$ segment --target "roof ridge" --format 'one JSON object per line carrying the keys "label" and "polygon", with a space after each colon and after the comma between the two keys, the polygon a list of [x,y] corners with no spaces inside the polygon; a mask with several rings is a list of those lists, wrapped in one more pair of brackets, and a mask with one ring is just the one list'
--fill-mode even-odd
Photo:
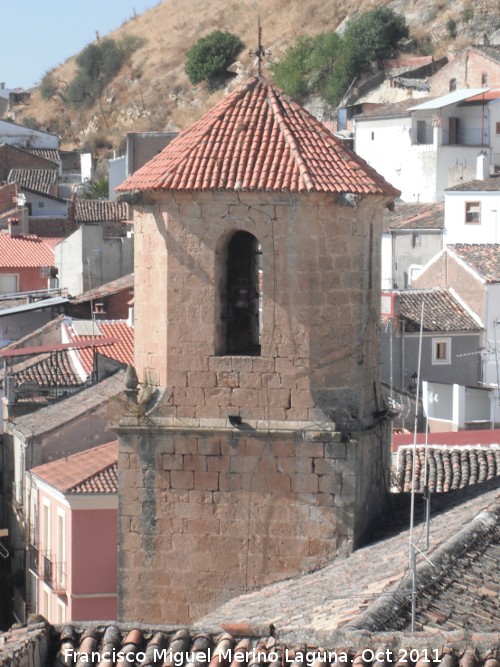
{"label": "roof ridge", "polygon": [[[470,548],[480,539],[485,537],[500,524],[500,495],[493,503],[474,517],[469,523],[464,525],[459,531],[446,540],[423,562],[417,565],[417,596],[430,585],[442,580],[450,566],[458,560],[466,550]],[[346,624],[345,629],[354,630],[364,629],[373,632],[382,631],[389,620],[401,609],[408,599],[407,593],[412,587],[412,574],[407,570],[406,574],[363,611],[358,617]]]}

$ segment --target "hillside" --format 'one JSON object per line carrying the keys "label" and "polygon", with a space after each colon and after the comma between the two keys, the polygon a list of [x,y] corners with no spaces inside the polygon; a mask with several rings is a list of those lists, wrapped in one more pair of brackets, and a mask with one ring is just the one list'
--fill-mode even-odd
{"label": "hillside", "polygon": [[[91,108],[71,109],[58,95],[46,102],[36,90],[28,106],[17,108],[14,120],[19,123],[26,121],[42,129],[62,135],[64,149],[80,147],[121,150],[126,131],[166,131],[179,130],[190,124],[219,99],[228,90],[208,91],[204,85],[192,87],[184,72],[185,52],[198,38],[217,28],[236,33],[247,45],[236,66],[237,76],[228,86],[233,87],[248,75],[256,72],[255,60],[248,52],[257,47],[257,3],[253,0],[210,0],[164,0],[150,10],[129,20],[108,36],[119,39],[126,35],[133,35],[144,39],[144,43],[132,56],[103,94],[100,101]],[[383,4],[406,16],[414,45],[433,49],[434,55],[441,55],[451,48],[461,48],[500,28],[500,5],[486,0],[392,0]],[[302,35],[335,29],[356,9],[365,11],[379,4],[373,0],[332,0],[328,3],[318,0],[265,0],[260,9],[264,46],[272,52],[264,65],[264,73],[269,73],[273,62],[281,58],[287,47]],[[75,73],[74,56],[52,72],[62,91]],[[450,37],[450,18],[456,23],[456,36],[453,41]]]}

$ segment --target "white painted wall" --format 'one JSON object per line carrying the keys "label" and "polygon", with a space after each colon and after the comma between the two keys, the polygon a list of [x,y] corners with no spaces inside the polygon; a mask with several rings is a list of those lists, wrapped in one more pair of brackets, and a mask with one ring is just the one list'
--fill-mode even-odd
{"label": "white painted wall", "polygon": [[0,143],[4,143],[21,148],[59,149],[59,136],[47,133],[5,121],[0,120]]}
{"label": "white painted wall", "polygon": [[392,235],[389,233],[383,233],[381,243],[381,289],[384,290],[393,288],[392,263]]}
{"label": "white painted wall", "polygon": [[[462,192],[454,191],[445,193],[445,226],[443,242],[444,246],[459,243],[500,243],[500,192]],[[465,224],[465,211],[467,202],[480,202],[480,224]]]}
{"label": "white painted wall", "polygon": [[81,225],[76,231],[55,247],[55,264],[58,270],[59,281],[61,286],[68,289],[69,293],[74,296],[132,272],[133,268],[133,238],[116,238],[104,239],[101,225]]}
{"label": "white painted wall", "polygon": [[486,284],[486,296],[485,317],[486,347],[484,359],[484,381],[487,386],[493,386],[498,387],[500,384],[500,284]]}

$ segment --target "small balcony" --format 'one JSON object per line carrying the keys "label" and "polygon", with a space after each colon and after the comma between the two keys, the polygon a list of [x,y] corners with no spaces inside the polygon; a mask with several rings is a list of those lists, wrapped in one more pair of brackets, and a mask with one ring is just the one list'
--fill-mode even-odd
{"label": "small balcony", "polygon": [[55,593],[59,593],[61,594],[66,592],[66,564],[63,562],[54,561],[49,555],[42,555],[39,570],[39,576],[52,588]]}

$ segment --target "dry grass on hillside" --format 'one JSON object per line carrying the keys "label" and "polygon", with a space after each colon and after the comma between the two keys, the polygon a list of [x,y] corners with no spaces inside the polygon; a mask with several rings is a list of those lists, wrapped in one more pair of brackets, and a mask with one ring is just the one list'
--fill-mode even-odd
{"label": "dry grass on hillside", "polygon": [[[201,37],[217,28],[237,34],[246,44],[237,68],[239,76],[227,87],[232,88],[243,78],[256,72],[255,62],[248,51],[257,47],[257,16],[260,11],[264,45],[271,53],[264,66],[269,71],[273,61],[279,60],[285,51],[298,37],[336,29],[342,20],[358,11],[366,11],[381,3],[374,0],[332,0],[326,3],[318,0],[230,0],[164,0],[145,13],[131,18],[109,36],[118,39],[127,34],[144,38],[144,45],[136,51],[92,109],[71,109],[59,98],[46,102],[35,92],[30,106],[20,111],[14,120],[22,122],[22,116],[34,116],[42,128],[62,135],[65,147],[110,145],[114,148],[119,148],[127,131],[160,131],[181,129],[189,125],[226,93],[227,89],[211,93],[203,86],[192,87],[184,72],[185,52]],[[438,8],[434,0],[415,0],[411,4],[404,0],[382,0],[384,4],[412,17],[411,26],[430,31],[431,22],[419,20],[419,16],[427,15],[439,18],[436,12],[452,17],[450,6],[461,12],[466,5],[480,0],[441,0]],[[54,76],[62,82],[70,82],[76,68],[73,57],[54,71]]]}

